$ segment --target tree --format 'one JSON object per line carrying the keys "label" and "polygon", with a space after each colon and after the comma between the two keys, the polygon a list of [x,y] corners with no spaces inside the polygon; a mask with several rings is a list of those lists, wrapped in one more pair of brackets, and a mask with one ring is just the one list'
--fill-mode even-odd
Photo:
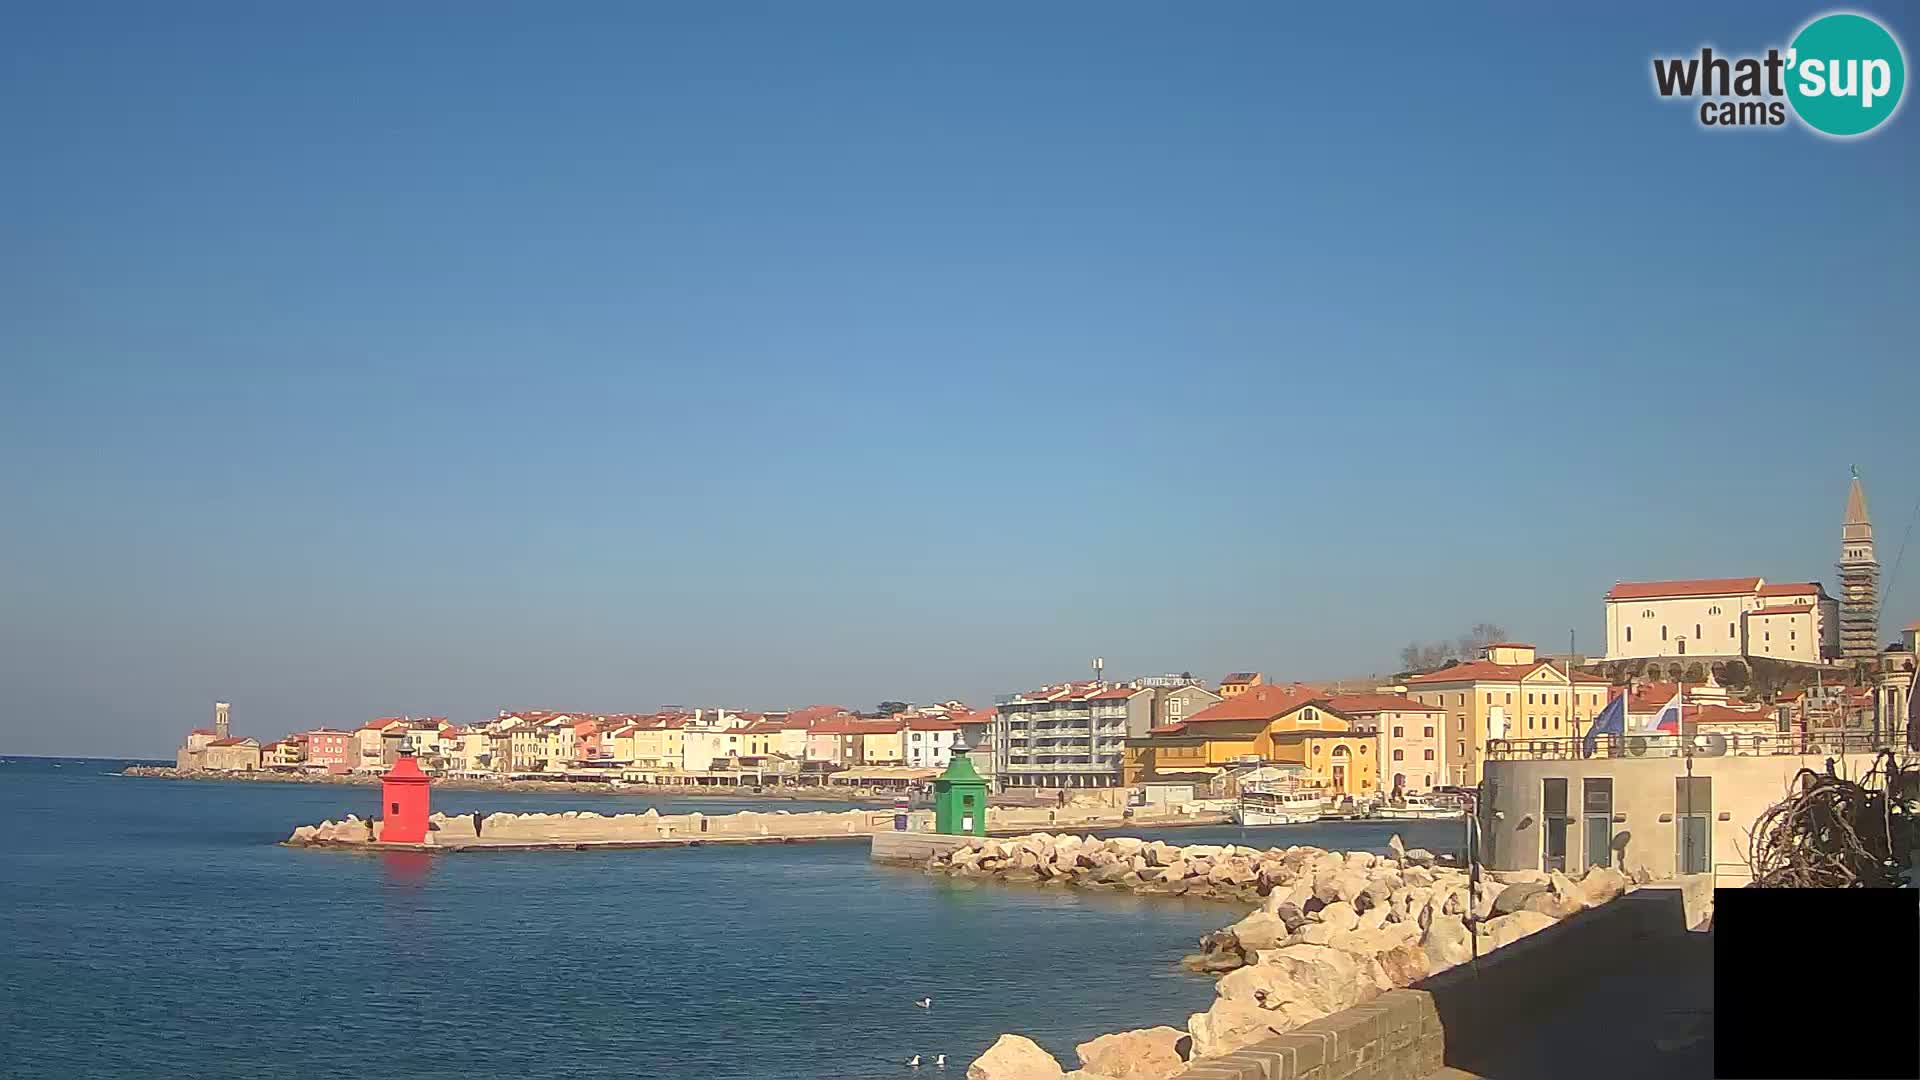
{"label": "tree", "polygon": [[889,700],[879,703],[876,712],[882,716],[893,716],[912,708],[911,703],[899,701]]}
{"label": "tree", "polygon": [[1471,660],[1490,644],[1506,640],[1508,634],[1502,626],[1488,622],[1481,622],[1473,625],[1468,632],[1460,637],[1457,642],[1457,655],[1464,660]]}

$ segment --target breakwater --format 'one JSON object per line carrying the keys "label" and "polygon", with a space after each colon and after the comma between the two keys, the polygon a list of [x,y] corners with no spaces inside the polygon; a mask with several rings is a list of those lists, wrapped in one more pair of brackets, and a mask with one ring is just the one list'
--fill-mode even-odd
{"label": "breakwater", "polygon": [[[1116,1033],[1078,1045],[1082,1066],[1089,1073],[1155,1080],[1179,1076],[1202,1063],[1413,984],[1538,932],[1575,913],[1605,904],[1641,884],[1610,868],[1593,868],[1580,881],[1558,873],[1516,872],[1472,883],[1464,870],[1443,865],[1429,852],[1405,849],[1395,837],[1388,856],[1299,846],[1263,849],[1233,845],[1172,845],[1165,842],[1038,833],[936,853],[926,860],[927,872],[944,876],[1255,903],[1252,913],[1200,940],[1200,950],[1185,959],[1188,968],[1220,976],[1212,1006],[1187,1018],[1183,1027],[1165,1025]],[[969,1080],[1058,1080],[1066,1074],[1056,1059],[1024,1036],[1007,1033],[968,1069]],[[1125,1073],[1108,1071],[1119,1062],[1130,1062]]]}
{"label": "breakwater", "polygon": [[[284,843],[297,847],[338,847],[380,850],[400,847],[442,851],[493,851],[602,848],[617,849],[712,843],[792,842],[863,838],[895,832],[896,816],[891,810],[859,809],[836,812],[743,811],[716,815],[695,813],[663,815],[651,808],[641,813],[607,815],[590,810],[555,813],[431,814],[426,844],[393,845],[380,842],[381,823],[353,816],[296,827]],[[1061,818],[1089,827],[1106,827],[1130,820],[1160,827],[1217,823],[1219,815],[1181,815],[1128,819],[1123,811],[1106,808],[1061,808],[989,807],[987,822],[989,830],[1020,831]],[[927,810],[910,812],[906,835],[932,836],[933,814]]]}
{"label": "breakwater", "polygon": [[[761,788],[739,786],[646,784],[600,780],[480,778],[467,777],[449,778],[435,777],[434,788],[446,790],[566,794],[598,794],[628,797],[744,799],[841,802],[890,802],[897,794],[851,785],[816,786],[774,785]],[[384,777],[369,773],[324,774],[292,773],[264,770],[240,772],[185,770],[167,766],[133,765],[120,770],[122,776],[161,779],[308,785],[340,785],[378,787]]]}

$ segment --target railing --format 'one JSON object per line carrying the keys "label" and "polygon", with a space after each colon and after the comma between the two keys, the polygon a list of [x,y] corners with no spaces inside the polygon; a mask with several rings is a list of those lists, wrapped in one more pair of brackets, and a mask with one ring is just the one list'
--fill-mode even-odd
{"label": "railing", "polygon": [[1488,740],[1487,760],[1576,760],[1584,758],[1661,758],[1731,756],[1828,756],[1846,754],[1868,754],[1891,745],[1887,739],[1868,730],[1840,730],[1767,734],[1710,732],[1686,735],[1664,733],[1598,737],[1591,755],[1584,752],[1584,737],[1567,737]]}

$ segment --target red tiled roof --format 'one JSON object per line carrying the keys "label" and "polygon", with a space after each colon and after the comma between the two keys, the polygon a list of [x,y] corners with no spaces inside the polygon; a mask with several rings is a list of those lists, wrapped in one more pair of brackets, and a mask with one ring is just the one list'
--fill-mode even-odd
{"label": "red tiled roof", "polygon": [[254,741],[250,738],[246,737],[228,737],[230,738],[217,739],[207,745],[212,746],[232,746],[243,745]]}
{"label": "red tiled roof", "polygon": [[1765,616],[1789,614],[1809,614],[1813,609],[1808,605],[1794,605],[1792,606],[1779,606],[1767,607],[1753,610],[1747,613],[1751,616]]}
{"label": "red tiled roof", "polygon": [[1349,713],[1366,713],[1391,711],[1444,712],[1440,707],[1421,703],[1403,695],[1387,693],[1357,693],[1335,695],[1329,698],[1327,704],[1334,710]]}
{"label": "red tiled roof", "polygon": [[752,724],[740,730],[744,734],[779,734],[785,727],[778,721],[763,720]]}
{"label": "red tiled roof", "polygon": [[[1559,673],[1563,670],[1553,661],[1539,660],[1523,664],[1499,664],[1486,660],[1478,660],[1411,677],[1406,680],[1409,684],[1429,684],[1474,681],[1518,681],[1544,665]],[[1574,683],[1605,684],[1610,681],[1606,678],[1576,671],[1571,678]]]}
{"label": "red tiled roof", "polygon": [[1796,596],[1800,595],[1815,596],[1823,592],[1821,587],[1817,582],[1764,584],[1758,591],[1760,596]]}
{"label": "red tiled roof", "polygon": [[1113,687],[1093,693],[1087,696],[1087,700],[1124,700],[1148,691],[1142,688],[1118,687]]}
{"label": "red tiled roof", "polygon": [[1757,577],[1704,579],[1646,582],[1619,582],[1605,595],[1608,600],[1648,599],[1747,594],[1753,593],[1760,588],[1762,579]]}
{"label": "red tiled roof", "polygon": [[906,725],[907,729],[913,731],[959,731],[958,724],[948,720],[932,717],[914,717],[909,719]]}
{"label": "red tiled roof", "polygon": [[195,728],[189,734],[214,736],[218,734],[216,730],[204,728]]}
{"label": "red tiled roof", "polygon": [[1328,696],[1325,690],[1300,683],[1283,685],[1269,684],[1251,686],[1242,694],[1217,702],[1186,718],[1183,724],[1270,719],[1308,701],[1323,700]]}
{"label": "red tiled roof", "polygon": [[1698,723],[1766,722],[1771,723],[1776,720],[1769,710],[1752,711],[1742,710],[1718,704],[1698,706],[1692,717]]}
{"label": "red tiled roof", "polygon": [[819,721],[837,715],[851,715],[851,710],[839,705],[816,704],[792,711],[787,715],[785,727],[810,727]]}
{"label": "red tiled roof", "polygon": [[958,720],[963,723],[976,723],[983,724],[992,723],[997,713],[997,708],[990,706],[976,711],[967,713]]}

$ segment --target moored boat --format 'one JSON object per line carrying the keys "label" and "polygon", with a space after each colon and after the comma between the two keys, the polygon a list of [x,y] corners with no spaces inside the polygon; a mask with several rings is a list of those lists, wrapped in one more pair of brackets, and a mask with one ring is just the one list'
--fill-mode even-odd
{"label": "moored boat", "polygon": [[1441,795],[1424,796],[1409,795],[1398,801],[1386,800],[1376,805],[1372,811],[1375,818],[1397,820],[1443,819],[1456,819],[1465,816],[1464,804],[1456,797]]}
{"label": "moored boat", "polygon": [[1235,823],[1244,826],[1264,826],[1302,824],[1320,820],[1326,811],[1322,795],[1310,790],[1243,790],[1234,810]]}

